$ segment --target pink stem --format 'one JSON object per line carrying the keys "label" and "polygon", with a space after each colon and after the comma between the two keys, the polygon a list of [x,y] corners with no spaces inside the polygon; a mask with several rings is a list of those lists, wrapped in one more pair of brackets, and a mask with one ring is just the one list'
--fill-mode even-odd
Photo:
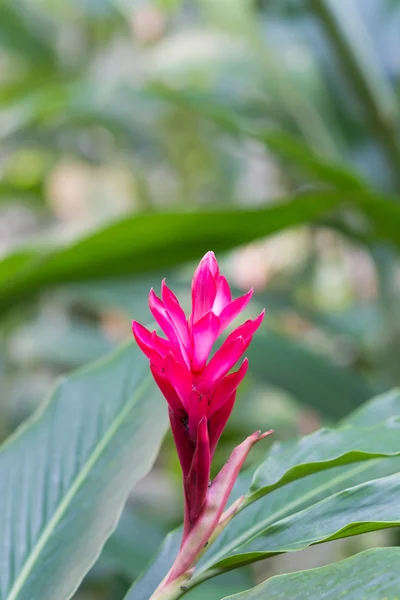
{"label": "pink stem", "polygon": [[194,564],[202,553],[213,533],[219,524],[222,516],[223,525],[228,523],[239,507],[238,501],[223,515],[225,507],[240,470],[252,447],[255,443],[269,435],[272,431],[264,433],[257,431],[250,436],[232,451],[230,458],[210,485],[204,506],[199,516],[183,543],[173,566],[152,597],[152,600],[158,600],[172,598],[171,593],[177,582],[181,585],[186,575],[186,580],[192,576]]}

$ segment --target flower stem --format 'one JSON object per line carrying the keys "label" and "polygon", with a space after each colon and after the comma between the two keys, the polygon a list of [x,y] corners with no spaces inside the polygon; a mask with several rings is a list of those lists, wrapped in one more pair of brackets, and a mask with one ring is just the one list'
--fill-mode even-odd
{"label": "flower stem", "polygon": [[190,574],[185,574],[180,577],[173,580],[174,581],[166,582],[166,577],[156,590],[152,596],[150,600],[178,600],[187,590],[185,584],[191,576]]}
{"label": "flower stem", "polygon": [[258,431],[249,436],[245,441],[233,450],[229,459],[209,487],[205,504],[196,521],[190,530],[184,538],[179,552],[172,567],[154,593],[150,600],[175,600],[185,593],[195,570],[195,565],[208,547],[228,524],[240,509],[245,498],[243,496],[236,500],[228,510],[223,512],[237,477],[244,462],[254,444],[272,433],[271,430],[262,434]]}

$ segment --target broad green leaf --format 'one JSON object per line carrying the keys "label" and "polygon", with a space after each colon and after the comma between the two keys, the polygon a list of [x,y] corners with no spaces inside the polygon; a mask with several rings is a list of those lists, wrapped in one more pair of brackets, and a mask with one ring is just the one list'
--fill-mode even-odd
{"label": "broad green leaf", "polygon": [[348,488],[383,477],[398,473],[400,469],[400,457],[374,459],[327,470],[290,483],[248,506],[236,516],[211,547],[199,563],[197,574],[203,576],[204,572],[229,555],[239,546],[246,543],[266,530],[272,525],[288,517],[293,516]]}
{"label": "broad green leaf", "polygon": [[6,256],[0,264],[0,312],[47,286],[64,282],[91,280],[145,272],[151,269],[160,269],[192,259],[198,259],[206,250],[225,250],[281,230],[287,227],[312,221],[331,210],[343,201],[343,197],[336,193],[325,193],[305,196],[269,207],[250,210],[217,210],[193,213],[165,213],[143,214],[127,218],[107,226],[71,243],[50,242]]}
{"label": "broad green leaf", "polygon": [[[285,485],[253,503],[235,518],[205,555],[199,566],[201,572],[209,568],[217,561],[221,560],[241,544],[245,544],[251,537],[256,536],[271,525],[288,516],[293,515],[347,488],[399,472],[400,468],[400,457],[364,460],[367,456],[363,454],[367,448],[383,449],[385,442],[389,444],[385,449],[389,452],[398,452],[398,444],[396,431],[399,424],[396,418],[400,413],[400,407],[397,402],[398,392],[395,390],[372,400],[364,407],[354,413],[354,417],[364,415],[361,425],[377,423],[376,427],[366,427],[362,429],[347,427],[322,433],[333,441],[336,435],[345,443],[351,444],[343,454],[339,450],[336,454],[334,446],[318,447],[320,432],[294,442],[284,442],[280,445],[272,446],[267,454],[266,461],[256,472],[254,486],[271,485],[265,491],[272,491],[276,485],[287,481]],[[353,464],[342,464],[357,450],[364,450],[358,456],[363,461]],[[320,457],[327,459],[330,452],[332,461],[324,465],[321,461],[315,461],[315,452]],[[302,452],[308,444],[310,454],[305,462],[301,465]],[[286,448],[287,454],[275,453],[278,446]],[[382,419],[392,416],[387,422],[379,424]],[[291,477],[300,478],[289,483]],[[328,470],[317,472],[326,466]],[[352,423],[352,414],[347,421]],[[346,456],[350,447],[350,456]]]}
{"label": "broad green leaf", "polygon": [[292,394],[295,398],[316,409],[321,413],[337,419],[364,402],[373,395],[375,390],[358,374],[336,366],[324,358],[316,354],[287,337],[271,331],[255,337],[247,352],[250,370],[255,376]]}
{"label": "broad green leaf", "polygon": [[64,379],[59,385],[44,408],[4,444],[0,452],[0,478],[2,485],[0,496],[0,561],[1,567],[0,600],[62,600],[70,598],[82,579],[97,557],[104,543],[113,530],[132,485],[147,473],[153,463],[166,427],[164,404],[151,385],[146,361],[131,343],[109,357]]}
{"label": "broad green leaf", "polygon": [[263,600],[269,598],[276,600],[287,600],[291,598],[311,598],[315,600],[335,600],[342,598],[349,600],[356,600],[379,599],[394,600],[399,597],[400,581],[400,548],[380,548],[368,550],[350,558],[324,567],[293,573],[272,577],[260,585],[248,591],[228,597],[233,600]]}
{"label": "broad green leaf", "polygon": [[256,471],[254,480],[251,487],[252,493],[249,500],[253,501],[288,483],[320,471],[373,458],[400,455],[400,421],[399,417],[394,417],[386,422],[374,427],[363,428],[347,427],[336,429],[322,429],[310,435],[297,440],[284,441],[275,443],[268,452],[265,460]]}
{"label": "broad green leaf", "polygon": [[400,416],[400,389],[395,389],[374,398],[359,408],[343,420],[342,423],[358,427],[368,427],[383,421],[394,416]]}
{"label": "broad green leaf", "polygon": [[[400,457],[390,459],[376,459],[358,464],[335,468],[289,484],[249,506],[233,520],[218,539],[209,549],[199,563],[193,579],[193,583],[217,576],[222,570],[214,569],[214,565],[230,554],[236,547],[272,524],[300,511],[354,485],[399,472],[400,468]],[[125,600],[147,600],[171,567],[180,545],[182,531],[180,527],[168,535],[148,568],[137,582],[130,589]],[[240,476],[242,484],[238,493],[245,493],[249,482],[245,476]]]}
{"label": "broad green leaf", "polygon": [[266,558],[275,554],[299,550],[315,544],[368,532],[400,525],[400,505],[397,500],[400,490],[400,472],[392,475],[351,487],[328,498],[298,513],[276,522],[238,547],[226,558],[216,563],[215,568],[228,569]]}

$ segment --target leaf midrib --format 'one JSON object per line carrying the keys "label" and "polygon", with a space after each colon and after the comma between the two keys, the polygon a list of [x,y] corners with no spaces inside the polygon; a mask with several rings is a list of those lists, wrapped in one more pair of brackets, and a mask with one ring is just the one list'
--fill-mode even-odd
{"label": "leaf midrib", "polygon": [[112,422],[110,427],[89,456],[83,469],[80,470],[77,476],[73,481],[68,491],[39,537],[36,543],[24,564],[24,565],[5,600],[17,600],[19,593],[22,589],[37,560],[50,537],[78,491],[85,481],[95,463],[100,457],[103,451],[123,423],[125,417],[136,403],[142,393],[150,385],[150,379],[148,376],[139,386],[131,398],[124,406]]}
{"label": "leaf midrib", "polygon": [[264,529],[269,526],[278,522],[280,517],[290,510],[302,504],[306,500],[310,499],[316,496],[333,485],[352,477],[356,474],[360,473],[370,467],[372,462],[375,462],[380,459],[376,459],[373,461],[366,461],[342,475],[337,477],[305,494],[298,499],[288,504],[282,509],[277,511],[264,520],[247,529],[245,533],[235,538],[234,542],[228,545],[200,568],[197,575],[199,575],[211,567],[213,567],[228,554],[242,545],[249,542],[252,538],[257,536]]}

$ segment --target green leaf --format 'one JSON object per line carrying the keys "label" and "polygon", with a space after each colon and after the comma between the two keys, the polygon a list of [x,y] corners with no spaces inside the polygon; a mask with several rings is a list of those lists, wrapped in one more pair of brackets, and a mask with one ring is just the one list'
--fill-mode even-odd
{"label": "green leaf", "polygon": [[[307,195],[271,206],[250,210],[217,210],[193,213],[166,213],[142,214],[116,222],[71,243],[50,241],[6,256],[0,264],[0,313],[48,286],[64,282],[91,280],[145,272],[151,269],[162,269],[192,259],[198,259],[203,253],[211,248],[216,251],[226,250],[292,226],[314,221],[346,200],[350,201],[350,195],[344,198],[342,193],[325,192]],[[400,222],[400,205],[397,214],[390,214],[391,234],[397,233]],[[352,200],[364,203],[362,194],[356,194]],[[392,202],[380,202],[377,206],[388,206],[392,212]]]}
{"label": "green leaf", "polygon": [[182,526],[167,535],[159,550],[148,568],[138,580],[134,582],[127,594],[124,600],[148,600],[171,567],[179,551],[182,538]]}
{"label": "green leaf", "polygon": [[400,490],[400,472],[386,477],[371,481],[344,490],[298,513],[281,520],[268,527],[245,543],[236,548],[229,556],[213,565],[217,569],[229,569],[263,559],[278,553],[296,551],[315,544],[368,532],[400,525],[400,505],[397,500]]}
{"label": "green leaf", "polygon": [[[222,573],[222,569],[214,568],[216,564],[232,553],[236,548],[261,531],[291,515],[299,514],[304,510],[337,493],[350,487],[382,477],[398,473],[400,469],[400,457],[384,459],[376,459],[353,465],[348,465],[312,475],[289,484],[249,506],[234,519],[209,549],[199,563],[192,581],[192,585]],[[138,581],[134,583],[124,600],[147,600],[171,567],[180,545],[182,531],[180,527],[168,535],[147,570]],[[239,488],[238,494],[245,493],[249,482],[245,475],[240,478],[242,484]]]}
{"label": "green leaf", "polygon": [[247,351],[251,372],[259,378],[288,392],[300,401],[315,408],[321,413],[337,419],[364,402],[374,394],[374,390],[361,375],[337,366],[283,335],[269,330],[265,335],[257,335]]}
{"label": "green leaf", "polygon": [[231,554],[237,548],[268,529],[274,524],[280,522],[284,519],[295,515],[348,488],[383,477],[398,473],[400,469],[400,457],[374,459],[331,469],[311,475],[288,484],[252,504],[236,516],[211,547],[199,563],[196,576],[203,577],[206,570],[213,568],[215,564]]}
{"label": "green leaf", "polygon": [[400,416],[400,389],[395,389],[378,396],[366,403],[343,420],[342,423],[358,427],[368,427],[383,421],[393,416]]}
{"label": "green leaf", "polygon": [[251,488],[253,492],[249,498],[249,502],[266,495],[288,483],[317,472],[344,465],[380,457],[400,455],[400,419],[395,417],[375,427],[361,429],[350,427],[338,429],[322,429],[310,435],[297,440],[293,440],[275,443],[270,449],[265,460],[257,470]]}
{"label": "green leaf", "polygon": [[355,556],[324,567],[272,577],[265,582],[251,590],[229,597],[233,600],[262,600],[269,598],[276,600],[286,600],[290,598],[311,598],[315,600],[336,600],[340,598],[346,598],[346,600],[387,599],[396,600],[400,587],[400,548],[379,548],[365,551]]}
{"label": "green leaf", "polygon": [[231,571],[220,576],[212,580],[206,582],[200,587],[189,590],[185,597],[186,600],[220,600],[226,594],[233,594],[245,590],[254,585],[254,579],[251,575],[249,568],[243,568],[237,570]]}
{"label": "green leaf", "polygon": [[42,410],[5,443],[0,452],[0,478],[2,482],[0,497],[0,559],[2,573],[0,587],[0,600],[63,600],[69,598],[97,557],[105,541],[114,528],[131,487],[151,469],[166,427],[166,412],[161,398],[155,394],[151,385],[146,361],[131,343],[111,356],[63,380]]}
{"label": "green leaf", "polygon": [[[297,441],[282,442],[271,447],[267,454],[266,460],[256,472],[252,487],[257,500],[236,517],[209,550],[200,563],[198,573],[202,573],[227,556],[239,546],[247,543],[251,538],[259,536],[272,525],[287,517],[292,516],[350,487],[396,473],[400,470],[400,458],[373,458],[374,451],[398,454],[400,447],[400,439],[397,433],[399,425],[397,417],[400,413],[400,406],[396,402],[398,392],[394,391],[378,397],[367,404],[365,408],[356,411],[355,415],[370,412],[371,419],[364,418],[363,424],[379,423],[374,427],[367,427],[360,429],[347,426],[334,430],[323,430]],[[389,415],[394,415],[387,422],[379,424],[380,420]],[[354,464],[345,464],[354,459],[362,461]]]}

